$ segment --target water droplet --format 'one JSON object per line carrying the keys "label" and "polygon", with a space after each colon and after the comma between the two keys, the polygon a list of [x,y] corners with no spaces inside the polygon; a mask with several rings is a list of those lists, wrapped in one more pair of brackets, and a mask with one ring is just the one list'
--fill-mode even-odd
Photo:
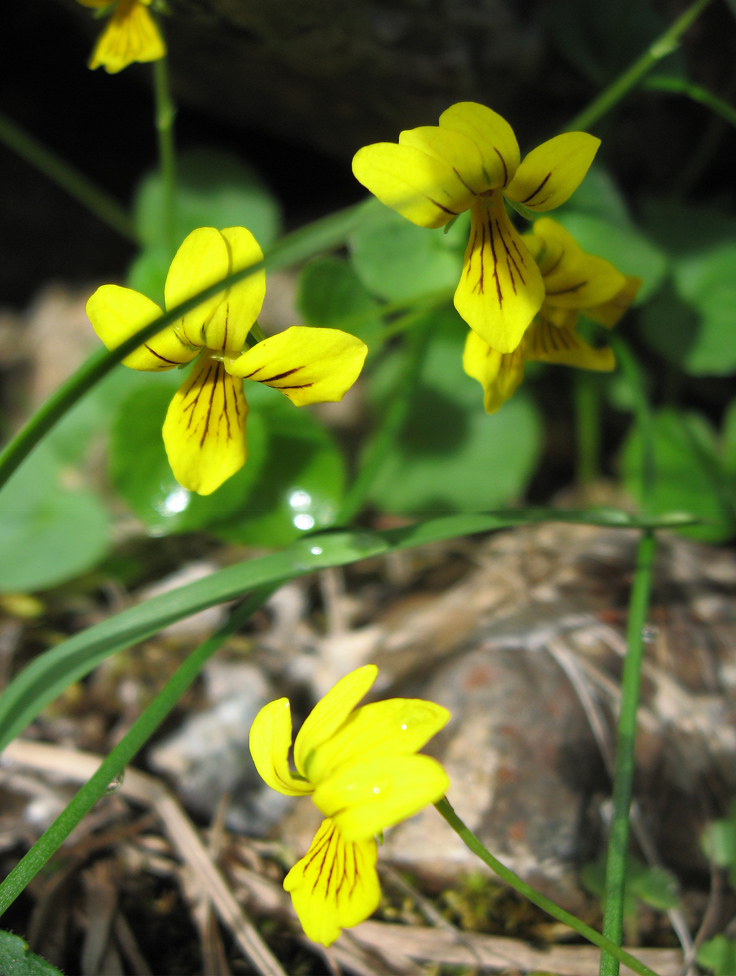
{"label": "water droplet", "polygon": [[301,530],[308,530],[314,527],[315,520],[311,515],[304,513],[295,516],[293,520],[295,527]]}
{"label": "water droplet", "polygon": [[312,500],[309,493],[301,489],[297,489],[292,491],[288,499],[290,507],[296,511],[304,511],[310,507]]}
{"label": "water droplet", "polygon": [[648,644],[654,643],[659,635],[659,628],[647,625],[642,628],[642,634],[641,634],[643,643]]}
{"label": "water droplet", "polygon": [[105,797],[113,794],[122,786],[124,779],[124,771],[121,771],[107,786],[103,794]]}
{"label": "water droplet", "polygon": [[316,555],[320,555],[323,551],[322,547],[318,546],[312,546],[310,549],[311,554]]}

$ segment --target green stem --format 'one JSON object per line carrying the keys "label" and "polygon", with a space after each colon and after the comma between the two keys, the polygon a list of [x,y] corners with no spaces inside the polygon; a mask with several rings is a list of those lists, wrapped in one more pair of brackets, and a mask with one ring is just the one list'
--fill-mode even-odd
{"label": "green stem", "polygon": [[266,586],[256,590],[233,611],[225,624],[194,651],[180,666],[159,693],[102,763],[90,780],[81,788],[58,817],[8,875],[0,886],[0,916],[4,913],[104,793],[111,782],[120,775],[166,717],[198,675],[206,662],[222,645],[263,603],[274,590],[275,586]]}
{"label": "green stem", "polygon": [[597,376],[585,371],[577,370],[573,376],[576,428],[577,482],[579,487],[584,490],[589,489],[599,476],[600,464],[600,452],[601,406],[600,387]]}
{"label": "green stem", "polygon": [[437,810],[473,853],[487,865],[503,880],[523,896],[553,917],[571,928],[588,941],[613,955],[640,976],[658,976],[655,972],[592,928],[554,903],[529,885],[492,855],[457,815],[446,797],[434,804]]}
{"label": "green stem", "polygon": [[335,519],[335,525],[347,525],[360,510],[389,449],[395,442],[405,422],[422,365],[427,347],[429,335],[428,329],[424,328],[410,333],[407,364],[396,385],[396,389],[390,403],[383,416],[378,432],[371,440],[363,458],[359,473],[344,497]]}
{"label": "green stem", "polygon": [[139,244],[132,221],[124,208],[112,197],[83,174],[33,137],[0,112],[0,141],[25,161],[37,169],[125,239],[134,244]]}
{"label": "green stem", "polygon": [[167,58],[163,57],[153,63],[155,98],[155,123],[158,136],[159,158],[163,188],[164,216],[164,231],[170,259],[174,254],[177,247],[175,214],[176,178],[176,161],[173,130],[175,115],[175,107],[170,95]]}
{"label": "green stem", "polygon": [[685,79],[669,76],[656,76],[647,78],[642,87],[652,90],[684,95],[708,108],[736,128],[736,109],[726,102],[706,89]]}
{"label": "green stem", "polygon": [[[603,936],[620,946],[622,931],[626,861],[634,772],[634,754],[644,642],[643,633],[648,613],[656,542],[654,532],[644,531],[638,547],[636,569],[630,601],[627,634],[627,650],[624,663],[613,789],[613,815],[610,830],[607,860]],[[619,976],[619,958],[609,950],[601,953],[600,976]]]}
{"label": "green stem", "polygon": [[644,375],[628,345],[620,335],[614,333],[610,338],[610,343],[620,367],[628,383],[633,399],[633,410],[642,444],[642,477],[641,506],[643,515],[652,514],[653,495],[656,482],[656,461],[654,445],[654,417],[644,389]]}
{"label": "green stem", "polygon": [[221,292],[261,269],[274,270],[284,268],[341,243],[366,216],[370,219],[371,211],[362,203],[317,221],[286,236],[271,248],[264,260],[232,274],[197,293],[138,331],[113,350],[99,349],[39,409],[0,453],[0,488],[50,429],[98,382],[119,362],[142,343],[198,305],[205,299]]}
{"label": "green stem", "polygon": [[680,16],[638,59],[568,124],[566,131],[586,130],[606,114],[633,88],[638,84],[654,65],[673,52],[678,46],[680,38],[712,0],[695,0]]}

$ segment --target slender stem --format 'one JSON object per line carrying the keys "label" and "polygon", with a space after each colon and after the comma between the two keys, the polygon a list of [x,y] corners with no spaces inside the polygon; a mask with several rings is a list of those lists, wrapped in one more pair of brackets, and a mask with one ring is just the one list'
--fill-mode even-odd
{"label": "slender stem", "polygon": [[[603,933],[606,938],[620,946],[622,931],[626,860],[634,773],[634,753],[644,642],[643,632],[648,613],[656,545],[655,534],[651,531],[644,531],[639,543],[635,575],[630,601],[627,634],[627,651],[624,663],[613,789],[613,815],[610,830],[607,860]],[[601,955],[600,976],[619,976],[619,959],[613,954],[605,950]]]}
{"label": "slender stem", "polygon": [[94,183],[80,171],[68,163],[47,147],[43,145],[6,116],[0,112],[0,141],[24,160],[37,169],[125,239],[134,244],[139,243],[132,221],[125,209],[109,194]]}
{"label": "slender stem", "polygon": [[736,127],[736,109],[728,103],[701,86],[684,79],[671,76],[656,76],[648,78],[642,86],[650,90],[662,91],[674,94],[682,94],[712,110],[716,114],[722,118],[732,126]]}
{"label": "slender stem", "polygon": [[586,371],[578,370],[573,376],[575,411],[576,435],[576,473],[578,485],[583,490],[589,489],[599,476],[600,468],[600,436],[601,422],[600,418],[601,398],[598,377]]}
{"label": "slender stem", "polygon": [[167,56],[153,62],[155,98],[155,123],[158,135],[159,157],[163,190],[165,233],[165,238],[170,258],[175,254],[177,244],[175,219],[176,213],[176,161],[173,130],[175,115],[175,107],[170,95]]}
{"label": "slender stem", "polygon": [[39,409],[0,453],[0,489],[8,479],[43,437],[83,395],[105,376],[119,362],[142,343],[208,298],[228,288],[261,269],[274,270],[286,267],[341,243],[369,213],[364,204],[358,204],[319,220],[286,236],[271,248],[264,260],[234,273],[202,290],[141,329],[112,350],[101,349],[90,357]]}
{"label": "slender stem", "polygon": [[77,793],[59,816],[8,875],[0,886],[0,915],[2,915],[61,845],[71,832],[105,792],[110,783],[120,774],[174,707],[185,691],[193,682],[206,662],[222,645],[263,603],[274,590],[275,586],[265,586],[256,590],[231,613],[227,622],[193,652],[180,666],[159,693],[102,763],[96,772]]}
{"label": "slender stem", "polygon": [[567,925],[594,945],[611,953],[639,976],[658,976],[651,969],[592,928],[554,903],[529,885],[492,855],[457,815],[446,797],[435,804],[437,810],[473,853],[487,865],[503,880],[523,896],[557,920]]}
{"label": "slender stem", "polygon": [[633,88],[638,84],[651,68],[677,48],[680,38],[712,0],[695,0],[665,32],[625,71],[568,124],[566,131],[579,130],[586,130],[606,114]]}
{"label": "slender stem", "polygon": [[387,452],[398,436],[405,421],[424,358],[429,336],[428,328],[423,328],[410,333],[407,364],[396,385],[396,389],[389,405],[384,414],[378,431],[371,441],[365,453],[359,473],[344,497],[335,519],[335,525],[347,525],[359,511],[373,483]]}

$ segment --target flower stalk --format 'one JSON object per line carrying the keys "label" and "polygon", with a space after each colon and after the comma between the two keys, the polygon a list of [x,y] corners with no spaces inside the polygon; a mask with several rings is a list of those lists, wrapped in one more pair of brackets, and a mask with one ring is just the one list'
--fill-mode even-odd
{"label": "flower stalk", "polygon": [[176,110],[170,94],[168,66],[168,58],[165,56],[153,62],[153,68],[155,99],[155,125],[158,137],[159,159],[163,189],[165,237],[169,257],[173,257],[176,249],[176,160],[174,138],[174,122]]}

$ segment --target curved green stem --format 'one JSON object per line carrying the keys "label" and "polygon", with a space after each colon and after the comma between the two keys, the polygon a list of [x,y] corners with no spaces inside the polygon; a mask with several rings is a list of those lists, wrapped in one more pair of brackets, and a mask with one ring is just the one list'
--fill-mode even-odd
{"label": "curved green stem", "polygon": [[736,109],[728,103],[701,86],[681,78],[657,75],[644,80],[643,87],[650,90],[662,91],[667,93],[684,95],[694,101],[708,108],[736,128]]}
{"label": "curved green stem", "polygon": [[586,108],[571,120],[565,131],[586,130],[605,115],[633,88],[637,85],[652,68],[656,64],[676,49],[681,37],[712,0],[695,0],[680,16],[633,64],[616,79]]}
{"label": "curved green stem", "polygon": [[[643,633],[648,613],[656,545],[653,531],[645,531],[639,543],[635,576],[630,601],[627,634],[627,650],[624,663],[613,789],[613,815],[610,830],[607,860],[603,935],[616,945],[620,944],[622,933],[626,859],[629,829],[629,814],[632,797],[634,770],[634,753],[644,642]],[[601,956],[600,976],[619,976],[619,957],[607,949]]]}
{"label": "curved green stem", "polygon": [[155,99],[155,123],[158,135],[159,155],[163,189],[165,237],[170,259],[176,251],[175,209],[176,205],[176,161],[173,128],[175,116],[175,107],[170,95],[167,58],[163,57],[153,63]]}
{"label": "curved green stem", "polygon": [[655,972],[595,930],[551,901],[533,888],[491,854],[479,840],[457,815],[446,797],[434,804],[438,811],[471,851],[511,887],[554,918],[567,925],[588,941],[611,954],[640,976],[658,976]]}
{"label": "curved green stem", "polygon": [[0,141],[24,160],[42,173],[121,236],[133,244],[139,244],[132,221],[124,207],[82,173],[34,138],[6,116],[0,112]]}
{"label": "curved green stem", "polygon": [[63,811],[9,874],[0,886],[0,916],[4,913],[94,805],[104,794],[110,783],[118,777],[170,712],[200,672],[205,663],[240,626],[264,603],[276,587],[268,586],[255,591],[238,607],[232,611],[226,623],[191,654],[180,666],[120,741],[105,759],[91,778],[77,793]]}

